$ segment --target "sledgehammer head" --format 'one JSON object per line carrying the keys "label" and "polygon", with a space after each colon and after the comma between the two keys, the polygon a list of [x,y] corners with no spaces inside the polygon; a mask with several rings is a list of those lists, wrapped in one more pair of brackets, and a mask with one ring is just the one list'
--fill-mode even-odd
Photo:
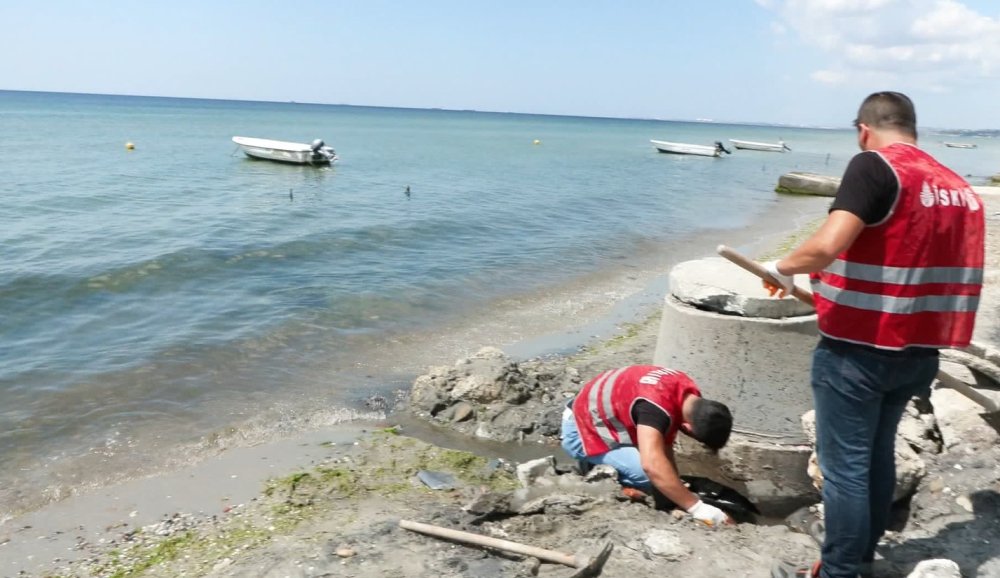
{"label": "sledgehammer head", "polygon": [[613,549],[613,542],[608,542],[597,555],[587,560],[581,561],[581,564],[574,573],[569,576],[569,578],[589,578],[598,576],[601,574],[603,567],[610,555]]}

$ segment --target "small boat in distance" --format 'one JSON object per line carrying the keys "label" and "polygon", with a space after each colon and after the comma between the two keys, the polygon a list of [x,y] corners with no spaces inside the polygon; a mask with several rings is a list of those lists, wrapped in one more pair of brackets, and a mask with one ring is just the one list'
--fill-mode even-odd
{"label": "small boat in distance", "polygon": [[716,141],[713,146],[704,145],[680,143],[656,140],[649,140],[659,152],[664,153],[693,155],[715,157],[719,157],[722,153],[731,154],[731,151],[725,149],[720,141]]}
{"label": "small boat in distance", "polygon": [[760,151],[779,152],[792,151],[784,142],[780,140],[776,143],[772,143],[740,140],[734,139],[729,139],[729,143],[730,141],[736,149],[755,150]]}
{"label": "small boat in distance", "polygon": [[965,143],[947,142],[942,143],[947,147],[956,148],[968,149],[977,148],[977,145],[972,143]]}
{"label": "small boat in distance", "polygon": [[293,164],[327,165],[338,159],[334,149],[328,146],[320,139],[316,139],[310,144],[299,143],[258,138],[234,136],[231,140],[239,145],[248,157]]}

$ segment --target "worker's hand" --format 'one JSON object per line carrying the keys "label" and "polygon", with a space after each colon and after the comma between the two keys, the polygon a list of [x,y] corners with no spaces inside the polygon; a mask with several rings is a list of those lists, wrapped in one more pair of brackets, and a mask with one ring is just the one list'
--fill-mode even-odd
{"label": "worker's hand", "polygon": [[770,261],[764,264],[764,267],[773,278],[780,283],[776,285],[766,280],[763,281],[763,285],[769,292],[772,297],[777,293],[780,299],[792,293],[794,286],[794,276],[781,273],[777,267],[778,261]]}
{"label": "worker's hand", "polygon": [[686,511],[695,519],[711,527],[717,527],[722,525],[733,524],[733,520],[722,510],[714,506],[705,503],[700,500]]}

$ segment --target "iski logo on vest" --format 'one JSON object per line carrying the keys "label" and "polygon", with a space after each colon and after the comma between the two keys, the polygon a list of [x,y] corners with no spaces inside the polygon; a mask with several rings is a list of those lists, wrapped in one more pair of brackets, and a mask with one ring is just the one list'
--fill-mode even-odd
{"label": "iski logo on vest", "polygon": [[654,370],[642,376],[639,380],[639,384],[650,385],[657,385],[662,377],[668,375],[675,375],[679,373],[673,369],[665,368],[659,368],[661,369]]}
{"label": "iski logo on vest", "polygon": [[973,212],[978,211],[980,207],[979,201],[971,188],[966,188],[961,190],[940,188],[924,181],[920,195],[921,204],[925,207],[929,208],[937,205],[943,207],[964,207]]}

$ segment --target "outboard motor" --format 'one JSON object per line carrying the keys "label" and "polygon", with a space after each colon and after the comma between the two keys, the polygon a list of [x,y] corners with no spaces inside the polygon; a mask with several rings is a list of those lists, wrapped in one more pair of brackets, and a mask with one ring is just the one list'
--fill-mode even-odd
{"label": "outboard motor", "polygon": [[316,139],[312,141],[310,146],[315,160],[325,162],[331,162],[336,159],[336,155],[333,149],[330,147],[325,146],[324,140]]}
{"label": "outboard motor", "polygon": [[715,141],[716,151],[719,152],[724,152],[727,154],[731,154],[731,151],[725,148],[722,143],[721,141]]}

